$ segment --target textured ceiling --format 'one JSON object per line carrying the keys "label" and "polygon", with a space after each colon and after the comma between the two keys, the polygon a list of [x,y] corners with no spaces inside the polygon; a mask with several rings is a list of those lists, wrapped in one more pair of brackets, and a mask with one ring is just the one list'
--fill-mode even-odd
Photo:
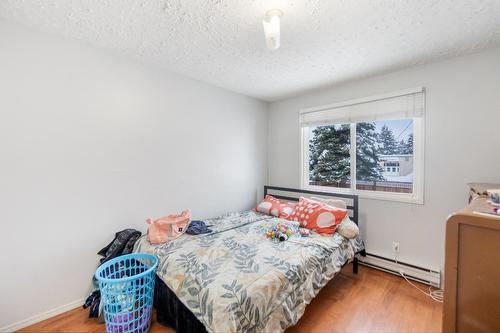
{"label": "textured ceiling", "polygon": [[[275,100],[311,89],[374,74],[472,52],[480,49],[500,45],[500,0],[391,0],[296,0],[198,0],[66,0],[54,1],[0,0],[0,17],[86,41],[193,78],[264,100]],[[276,6],[283,10],[281,48],[276,51],[266,50],[261,21],[265,11]]]}

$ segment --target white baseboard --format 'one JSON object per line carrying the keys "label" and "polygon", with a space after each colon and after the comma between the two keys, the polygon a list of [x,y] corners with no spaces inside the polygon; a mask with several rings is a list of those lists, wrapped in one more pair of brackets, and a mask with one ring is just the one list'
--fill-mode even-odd
{"label": "white baseboard", "polygon": [[79,299],[69,303],[50,310],[40,314],[38,314],[28,318],[6,326],[0,328],[0,332],[12,332],[34,324],[70,310],[74,309],[83,305],[84,299]]}
{"label": "white baseboard", "polygon": [[405,276],[409,279],[429,285],[434,287],[439,288],[441,283],[441,278],[440,271],[435,269],[419,267],[405,263],[395,263],[394,260],[374,255],[367,253],[366,257],[358,256],[359,263],[363,265],[381,270],[390,273],[400,276],[400,271],[404,272]]}

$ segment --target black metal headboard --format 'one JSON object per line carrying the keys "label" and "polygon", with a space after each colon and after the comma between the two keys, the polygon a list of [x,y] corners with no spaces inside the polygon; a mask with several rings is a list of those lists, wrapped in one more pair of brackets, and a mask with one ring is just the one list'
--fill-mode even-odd
{"label": "black metal headboard", "polygon": [[359,206],[358,201],[358,196],[356,195],[323,192],[289,188],[273,186],[269,186],[265,185],[264,188],[264,196],[269,194],[276,198],[285,200],[290,201],[299,201],[299,196],[312,195],[319,197],[330,197],[339,198],[347,202],[347,208],[349,211],[350,218],[358,225],[358,218],[359,214],[358,210]]}

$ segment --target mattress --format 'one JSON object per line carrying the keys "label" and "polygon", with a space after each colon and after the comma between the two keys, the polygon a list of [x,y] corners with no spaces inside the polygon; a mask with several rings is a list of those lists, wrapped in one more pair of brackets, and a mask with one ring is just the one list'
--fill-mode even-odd
{"label": "mattress", "polygon": [[194,236],[186,234],[173,241],[160,245],[151,245],[145,235],[136,242],[134,251],[155,254],[159,259],[157,275],[185,306],[204,326],[208,332],[281,332],[296,323],[304,312],[306,306],[317,294],[323,286],[339,272],[342,266],[354,258],[355,254],[365,249],[361,239],[349,240],[336,233],[332,235],[324,236],[314,233],[309,237],[293,237],[283,242],[267,239],[263,234],[280,219],[252,211],[244,211],[225,215],[204,221],[214,233]]}

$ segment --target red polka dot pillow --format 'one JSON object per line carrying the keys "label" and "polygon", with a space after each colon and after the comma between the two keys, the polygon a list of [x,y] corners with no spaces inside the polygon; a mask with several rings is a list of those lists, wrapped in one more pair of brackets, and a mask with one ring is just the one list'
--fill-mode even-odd
{"label": "red polka dot pillow", "polygon": [[289,220],[291,220],[299,222],[301,226],[315,231],[319,233],[332,234],[334,233],[337,227],[342,221],[347,214],[347,210],[333,207],[320,202],[315,201],[302,197],[296,207],[295,212],[290,216]]}
{"label": "red polka dot pillow", "polygon": [[267,194],[263,201],[259,203],[255,210],[262,213],[282,218],[289,219],[291,215],[295,212],[295,209],[298,203],[294,203],[280,200]]}

